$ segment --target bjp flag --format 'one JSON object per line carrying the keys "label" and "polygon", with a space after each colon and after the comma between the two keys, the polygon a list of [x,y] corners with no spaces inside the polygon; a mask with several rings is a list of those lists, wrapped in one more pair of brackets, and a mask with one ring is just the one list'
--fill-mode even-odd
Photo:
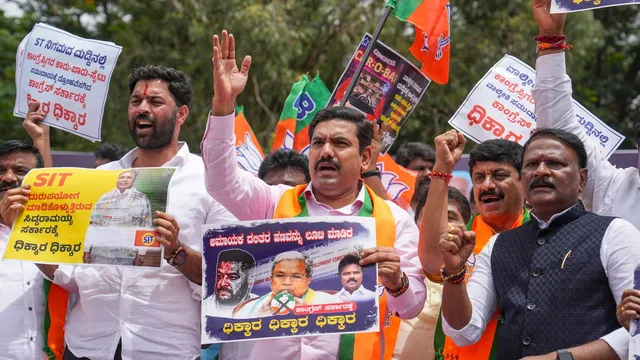
{"label": "bjp flag", "polygon": [[306,74],[301,77],[301,80],[293,84],[291,91],[285,102],[284,107],[277,125],[272,151],[282,148],[288,149],[292,149],[301,154],[307,154],[310,140],[308,136],[308,125],[310,124],[317,112],[324,108],[330,99],[331,93],[318,75],[310,82]]}
{"label": "bjp flag", "polygon": [[381,180],[384,187],[390,200],[394,201],[398,205],[406,210],[408,209],[415,190],[415,184],[417,176],[417,173],[398,165],[388,153],[384,155],[379,155],[377,161],[377,167],[381,173]]}
{"label": "bjp flag", "polygon": [[244,116],[243,107],[240,106],[236,108],[236,113],[234,129],[235,137],[236,155],[238,166],[243,169],[256,175],[264,157],[262,149],[251,127]]}
{"label": "bjp flag", "polygon": [[415,39],[409,50],[415,58],[422,63],[421,71],[438,84],[448,84],[450,60],[450,5],[449,0],[389,0],[386,6],[393,7],[392,14],[399,19],[415,25]]}

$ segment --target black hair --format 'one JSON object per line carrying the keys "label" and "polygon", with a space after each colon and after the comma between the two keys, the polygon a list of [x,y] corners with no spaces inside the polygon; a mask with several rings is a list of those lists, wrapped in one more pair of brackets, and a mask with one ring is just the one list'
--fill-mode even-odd
{"label": "black hair", "polygon": [[476,148],[470,152],[468,165],[470,174],[473,179],[473,168],[477,162],[490,162],[505,163],[510,165],[516,169],[519,176],[521,171],[522,156],[523,152],[523,147],[515,142],[502,139],[494,139],[481,142]]}
{"label": "black hair", "polygon": [[640,149],[640,118],[636,123],[636,127],[635,125],[636,131],[636,144]]}
{"label": "black hair", "polygon": [[245,250],[239,249],[228,249],[220,252],[218,256],[218,264],[223,261],[228,262],[236,262],[241,264],[241,270],[245,271],[255,267],[255,260],[253,256]]}
{"label": "black hair", "polygon": [[351,254],[346,254],[340,261],[338,267],[338,273],[341,274],[343,269],[347,266],[350,265],[355,264],[359,266],[360,266],[360,259],[358,256]]}
{"label": "black hair", "polygon": [[300,154],[293,150],[287,149],[278,149],[265,157],[258,170],[258,178],[263,179],[269,171],[280,169],[284,169],[291,168],[300,170],[303,174],[306,182],[310,182],[309,163],[307,156]]}
{"label": "black hair", "polygon": [[[462,217],[465,224],[469,222],[471,217],[471,209],[469,201],[459,190],[454,187],[450,186],[448,188],[448,201],[453,202],[460,213]],[[416,208],[415,221],[417,223],[420,215],[426,203],[427,195],[428,197],[429,188],[427,188],[425,193],[418,204]]]}
{"label": "black hair", "polygon": [[95,149],[94,154],[96,159],[101,158],[106,159],[110,161],[115,161],[120,159],[129,151],[126,147],[122,145],[113,143],[102,143],[99,147]]}
{"label": "black hair", "polygon": [[159,79],[167,82],[169,90],[178,107],[184,105],[189,106],[193,96],[191,84],[191,79],[181,71],[169,67],[149,65],[146,66],[135,68],[129,77],[128,83],[130,95],[132,93],[138,81],[145,80]]}
{"label": "black hair", "polygon": [[410,142],[408,143],[403,143],[397,151],[395,159],[396,163],[406,168],[409,164],[414,158],[419,157],[426,161],[435,162],[435,150],[430,146],[426,144],[419,142]]}
{"label": "black hair", "polygon": [[559,141],[573,149],[577,156],[579,168],[586,168],[588,159],[585,147],[579,137],[564,130],[547,128],[536,131],[525,144],[522,153],[521,161],[524,161],[524,154],[531,143],[540,138],[551,138]]}
{"label": "black hair", "polygon": [[36,168],[44,168],[44,160],[42,155],[37,148],[24,141],[20,140],[11,140],[0,143],[0,157],[10,154],[18,152],[25,152],[33,154],[36,159]]}
{"label": "black hair", "polygon": [[336,119],[348,121],[354,123],[356,126],[356,133],[359,144],[359,153],[362,154],[365,148],[370,145],[373,137],[373,128],[371,124],[361,112],[350,108],[337,106],[339,107],[331,107],[320,110],[315,116],[309,125],[308,133],[310,141],[312,141],[315,128],[318,124],[322,122]]}

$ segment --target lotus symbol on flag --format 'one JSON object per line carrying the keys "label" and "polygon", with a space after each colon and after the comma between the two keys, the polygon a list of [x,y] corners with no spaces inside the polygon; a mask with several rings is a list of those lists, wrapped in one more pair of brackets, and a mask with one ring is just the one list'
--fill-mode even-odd
{"label": "lotus symbol on flag", "polygon": [[284,149],[292,150],[294,145],[294,135],[291,131],[287,130],[285,136],[283,144],[281,148]]}
{"label": "lotus symbol on flag", "polygon": [[377,167],[381,173],[381,181],[389,197],[395,202],[404,192],[409,190],[409,186],[403,182],[395,180],[399,177],[393,172],[385,171],[383,162],[377,162]]}
{"label": "lotus symbol on flag", "polygon": [[244,141],[238,146],[236,146],[237,162],[242,169],[251,173],[257,175],[260,165],[263,159],[260,153],[252,141],[251,136],[249,132],[245,132]]}

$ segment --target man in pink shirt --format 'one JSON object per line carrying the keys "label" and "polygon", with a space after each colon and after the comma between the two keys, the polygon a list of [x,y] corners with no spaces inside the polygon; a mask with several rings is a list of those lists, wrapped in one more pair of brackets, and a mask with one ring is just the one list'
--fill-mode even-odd
{"label": "man in pink shirt", "polygon": [[[245,56],[240,69],[236,66],[234,37],[223,30],[221,42],[217,35],[213,38],[214,92],[211,113],[201,147],[206,170],[206,186],[208,193],[240,220],[270,219],[274,217],[274,212],[283,194],[292,188],[284,185],[271,186],[237,167],[234,141],[234,109],[236,97],[245,87],[252,58]],[[360,213],[366,202],[371,203],[370,193],[360,180],[361,172],[368,168],[372,153],[370,144],[373,133],[372,125],[357,111],[338,107],[320,111],[310,125],[310,134],[309,168],[311,181],[303,191],[308,216],[354,216]],[[394,246],[366,249],[362,251],[361,265],[377,263],[380,284],[384,291],[389,313],[404,319],[413,318],[419,314],[424,305],[426,292],[417,252],[418,230],[411,217],[402,209],[390,201],[383,201],[390,209],[396,226]],[[221,360],[238,359],[248,360],[269,358],[322,360],[338,358],[340,340],[338,334],[318,337],[296,337],[262,341],[252,341],[222,345]],[[391,353],[393,349],[381,350],[385,353]]]}

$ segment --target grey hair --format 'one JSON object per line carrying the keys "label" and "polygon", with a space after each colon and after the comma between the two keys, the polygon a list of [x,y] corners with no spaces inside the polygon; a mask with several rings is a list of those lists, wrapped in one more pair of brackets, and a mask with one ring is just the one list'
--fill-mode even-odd
{"label": "grey hair", "polygon": [[279,254],[274,258],[271,269],[271,275],[274,271],[275,265],[282,261],[287,260],[300,260],[304,261],[305,265],[305,269],[307,277],[311,278],[313,271],[313,260],[306,255],[300,252],[296,251],[288,251]]}

